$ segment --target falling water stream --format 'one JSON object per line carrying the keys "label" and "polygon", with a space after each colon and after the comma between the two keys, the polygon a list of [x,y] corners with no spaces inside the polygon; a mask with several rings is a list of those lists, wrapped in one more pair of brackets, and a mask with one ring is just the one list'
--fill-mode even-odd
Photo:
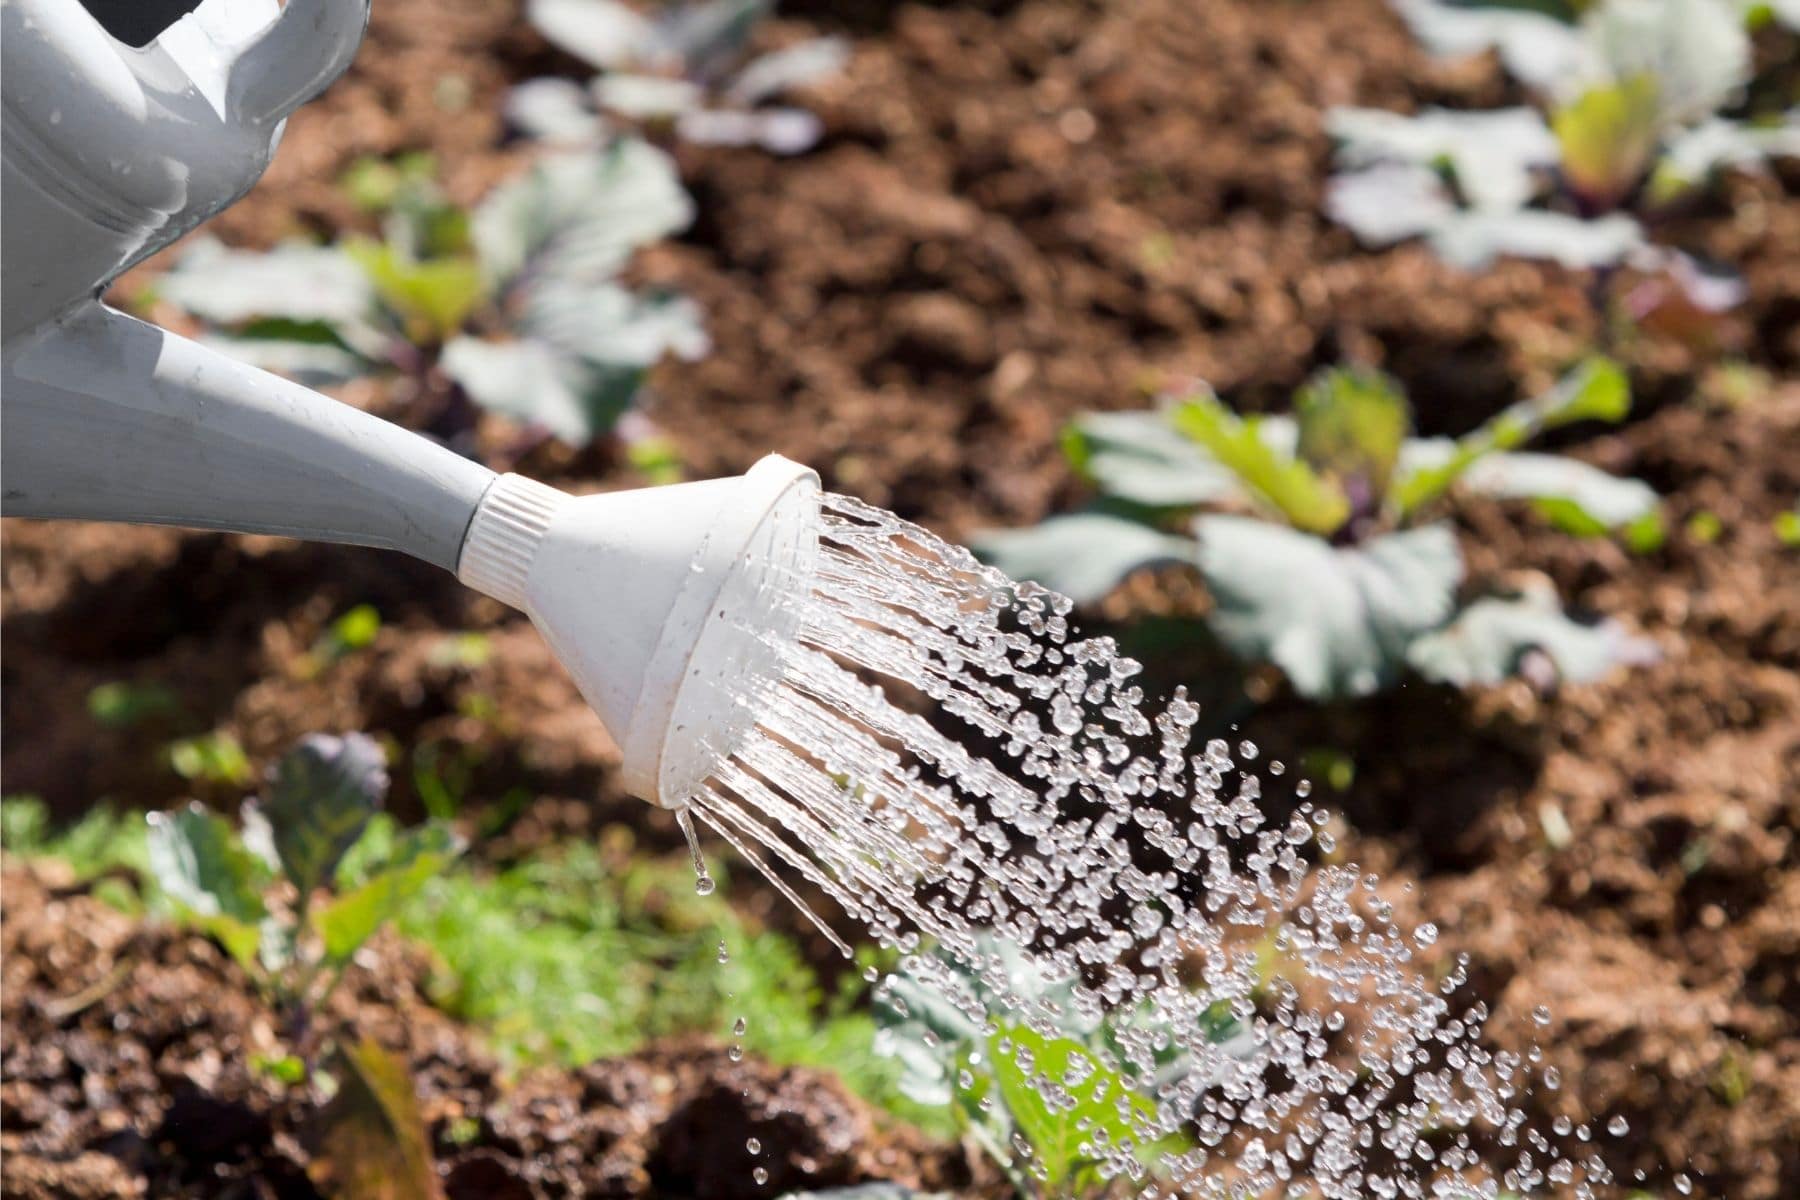
{"label": "falling water stream", "polygon": [[[1104,1065],[1137,1094],[1128,1108],[1135,1136],[1094,1148],[1103,1170],[1150,1196],[1480,1197],[1548,1190],[1589,1198],[1612,1179],[1585,1129],[1535,1129],[1524,1112],[1532,1090],[1557,1086],[1532,1060],[1484,1044],[1485,1004],[1454,1005],[1465,971],[1429,979],[1414,957],[1437,938],[1433,925],[1399,928],[1374,876],[1317,861],[1329,838],[1301,780],[1290,785],[1301,803],[1285,821],[1269,818],[1251,744],[1194,743],[1199,711],[1180,691],[1155,711],[1135,680],[1141,669],[1106,638],[1072,638],[1065,597],[1008,579],[925,531],[851,498],[827,495],[798,638],[781,643],[782,677],[738,701],[755,707],[757,730],[681,813],[716,833],[806,913],[847,956],[850,949],[806,905],[787,879],[804,879],[902,957],[902,968],[988,1031],[999,1017],[1045,1034],[1134,1013]],[[1147,1174],[1137,1149],[1173,1133],[1185,1139]],[[1074,1078],[1032,1077],[1048,1105],[1067,1104]],[[1017,985],[1021,956],[1035,979],[1060,982],[1056,995]],[[1243,1035],[1220,1044],[1211,1014],[1229,1012]],[[1182,1051],[1190,1068],[1171,1079],[1158,1067]]]}

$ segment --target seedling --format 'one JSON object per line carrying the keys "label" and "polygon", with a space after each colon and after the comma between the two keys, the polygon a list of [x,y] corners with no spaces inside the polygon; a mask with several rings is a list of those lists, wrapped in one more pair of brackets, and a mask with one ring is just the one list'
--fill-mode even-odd
{"label": "seedling", "polygon": [[1616,531],[1643,542],[1659,537],[1658,498],[1648,486],[1558,455],[1519,452],[1517,448],[1542,431],[1583,420],[1619,421],[1630,407],[1626,382],[1615,364],[1597,358],[1579,366],[1546,395],[1515,405],[1461,439],[1413,437],[1411,408],[1396,383],[1376,372],[1337,368],[1318,374],[1296,394],[1294,416],[1241,417],[1204,390],[1149,413],[1086,414],[1068,432],[1064,445],[1072,462],[1100,492],[1095,505],[1027,530],[989,534],[977,543],[984,556],[1016,578],[1034,579],[1083,603],[1097,602],[1133,570],[1161,561],[1196,566],[1212,594],[1209,628],[1240,661],[1277,664],[1300,693],[1314,699],[1367,694],[1395,682],[1409,669],[1428,679],[1455,684],[1494,683],[1544,658],[1562,681],[1592,680],[1617,663],[1644,660],[1651,648],[1610,623],[1584,625],[1565,616],[1548,585],[1529,585],[1512,595],[1459,599],[1465,567],[1450,525],[1425,519],[1451,489],[1530,502],[1559,529],[1587,537]]}
{"label": "seedling", "polygon": [[775,7],[774,0],[706,0],[662,6],[648,16],[617,0],[532,0],[526,11],[531,22],[549,41],[601,72],[585,87],[570,80],[547,78],[529,81],[514,90],[507,103],[512,122],[531,136],[556,142],[586,144],[605,137],[609,116],[649,127],[671,127],[677,136],[693,143],[758,147],[781,156],[802,153],[817,143],[822,130],[818,118],[804,109],[772,103],[784,93],[836,73],[850,56],[847,42],[834,36],[810,39],[767,54],[751,55],[747,48],[752,31]]}
{"label": "seedling", "polygon": [[[150,876],[181,919],[213,936],[257,985],[278,1013],[289,1052],[310,1068],[322,1044],[314,1022],[354,954],[406,900],[453,859],[461,847],[447,826],[434,823],[401,833],[377,817],[388,783],[380,747],[363,734],[308,736],[276,766],[264,799],[244,804],[241,836],[225,819],[195,804],[172,813],[150,813],[147,854]],[[272,1073],[292,1072],[277,1055]]]}
{"label": "seedling", "polygon": [[1639,318],[1678,295],[1696,313],[1717,313],[1738,303],[1742,290],[1735,277],[1704,267],[1675,249],[1654,245],[1647,230],[1671,205],[1728,169],[1758,169],[1773,156],[1800,154],[1800,122],[1793,113],[1723,117],[1751,81],[1752,59],[1744,5],[1733,0],[1602,0],[1595,4],[1526,5],[1462,0],[1397,0],[1397,6],[1425,45],[1443,54],[1461,55],[1495,47],[1507,69],[1533,90],[1539,105],[1481,112],[1428,109],[1414,116],[1361,108],[1335,108],[1327,120],[1343,170],[1330,183],[1326,208],[1369,245],[1385,245],[1420,235],[1448,262],[1473,269],[1506,255],[1553,260],[1574,268],[1630,266],[1655,279],[1629,299]]}
{"label": "seedling", "polygon": [[579,446],[610,432],[635,397],[647,369],[667,354],[696,359],[709,349],[696,306],[678,294],[629,288],[618,278],[636,250],[687,227],[694,210],[666,154],[637,139],[623,139],[597,150],[552,156],[498,188],[470,213],[449,205],[416,167],[353,171],[348,184],[358,201],[386,212],[382,238],[349,237],[327,246],[293,242],[268,252],[232,251],[211,240],[199,240],[163,279],[160,294],[214,327],[217,346],[254,363],[320,386],[363,375],[402,374],[419,395],[438,399],[432,430],[449,438],[467,433],[469,401]]}
{"label": "seedling", "polygon": [[[1169,1127],[1152,1098],[1200,1068],[1195,1056],[1161,1031],[1128,1018],[1083,1019],[1070,984],[1049,983],[1015,946],[991,935],[978,939],[978,955],[1003,965],[1006,995],[1057,1015],[1058,1029],[1048,1031],[1007,1010],[991,982],[993,971],[979,972],[941,951],[929,962],[912,958],[877,988],[878,1051],[901,1062],[901,1090],[920,1105],[951,1108],[965,1134],[1006,1172],[1020,1196],[1099,1195],[1120,1172],[1140,1180],[1164,1155],[1189,1148],[1186,1133]],[[1204,1018],[1203,1040],[1228,1052],[1248,1041],[1244,1027],[1220,1008]],[[1135,1072],[1146,1053],[1152,1055],[1153,1086]],[[981,1021],[949,998],[959,994],[988,1015]]]}

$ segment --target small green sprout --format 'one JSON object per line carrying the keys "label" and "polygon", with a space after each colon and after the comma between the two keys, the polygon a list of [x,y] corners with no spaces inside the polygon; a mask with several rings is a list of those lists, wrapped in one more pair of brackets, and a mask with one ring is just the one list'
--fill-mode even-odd
{"label": "small green sprout", "polygon": [[1510,594],[1462,598],[1463,559],[1449,524],[1425,519],[1452,489],[1531,503],[1552,526],[1577,536],[1637,536],[1657,519],[1658,497],[1648,486],[1559,455],[1521,452],[1520,447],[1543,431],[1585,420],[1619,421],[1630,407],[1626,383],[1620,368],[1600,357],[1581,364],[1545,395],[1513,406],[1461,439],[1413,437],[1411,407],[1395,383],[1376,372],[1340,369],[1321,372],[1297,394],[1294,416],[1242,417],[1204,390],[1152,412],[1089,414],[1079,418],[1064,441],[1071,462],[1100,492],[1091,508],[1021,531],[990,533],[976,542],[978,551],[1015,578],[1034,579],[1084,604],[1099,601],[1133,570],[1164,561],[1197,567],[1213,598],[1207,626],[1232,654],[1246,663],[1274,662],[1308,698],[1364,695],[1395,682],[1407,671],[1453,685],[1492,684],[1514,673],[1575,681],[1593,679],[1620,662],[1644,661],[1653,649],[1608,623],[1587,626],[1565,616],[1547,582],[1524,585]]}
{"label": "small green sprout", "polygon": [[[991,972],[978,972],[941,950],[926,960],[908,959],[876,989],[879,1052],[901,1063],[901,1091],[922,1106],[950,1107],[964,1133],[1002,1168],[1021,1197],[1092,1194],[1114,1173],[1153,1174],[1163,1157],[1191,1147],[1183,1122],[1170,1123],[1151,1097],[1201,1069],[1192,1052],[1168,1035],[1167,1018],[1143,1014],[1084,1019],[1069,984],[1049,982],[1015,945],[992,933],[977,939],[977,955],[1005,968],[1005,996],[990,986]],[[1207,1010],[1195,1036],[1228,1054],[1249,1043],[1246,1029],[1219,1004]],[[1007,1009],[1022,1001],[1058,1015],[1059,1028],[1049,1032]]]}
{"label": "small green sprout", "polygon": [[[241,835],[225,819],[196,804],[173,812],[149,814],[147,855],[150,877],[179,918],[213,937],[250,976],[281,1016],[290,1051],[307,1067],[321,1044],[313,1023],[354,954],[403,903],[457,855],[460,843],[446,826],[435,823],[399,833],[378,815],[388,781],[381,749],[364,734],[308,736],[277,764],[262,800],[245,802]],[[270,1073],[294,1072],[277,1058]]]}

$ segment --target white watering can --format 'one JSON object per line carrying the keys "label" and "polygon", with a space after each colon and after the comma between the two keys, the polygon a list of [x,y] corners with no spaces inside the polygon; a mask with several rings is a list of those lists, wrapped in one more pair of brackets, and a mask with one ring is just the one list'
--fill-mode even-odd
{"label": "white watering can", "polygon": [[267,167],[288,115],[348,68],[366,25],[369,0],[112,0],[0,0],[0,90],[4,97],[0,296],[0,485],[4,515],[121,521],[281,535],[400,550],[453,571],[467,585],[527,611],[623,748],[625,785],[661,806],[679,808],[757,719],[757,684],[769,677],[781,638],[791,635],[816,544],[816,475],[773,455],[742,477],[578,498],[515,474],[499,475],[419,435],[103,306],[97,298],[115,277],[243,195]]}

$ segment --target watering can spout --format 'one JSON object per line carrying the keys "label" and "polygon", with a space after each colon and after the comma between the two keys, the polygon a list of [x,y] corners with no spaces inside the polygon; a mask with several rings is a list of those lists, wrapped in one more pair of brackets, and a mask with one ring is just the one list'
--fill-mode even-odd
{"label": "watering can spout", "polygon": [[7,344],[0,360],[0,470],[7,516],[77,518],[271,534],[400,550],[452,571],[466,584],[527,612],[622,748],[625,785],[647,800],[669,807],[683,806],[755,724],[811,585],[818,521],[817,478],[810,470],[772,454],[743,476],[578,498],[518,475],[497,474],[417,434],[91,301],[60,322]]}

